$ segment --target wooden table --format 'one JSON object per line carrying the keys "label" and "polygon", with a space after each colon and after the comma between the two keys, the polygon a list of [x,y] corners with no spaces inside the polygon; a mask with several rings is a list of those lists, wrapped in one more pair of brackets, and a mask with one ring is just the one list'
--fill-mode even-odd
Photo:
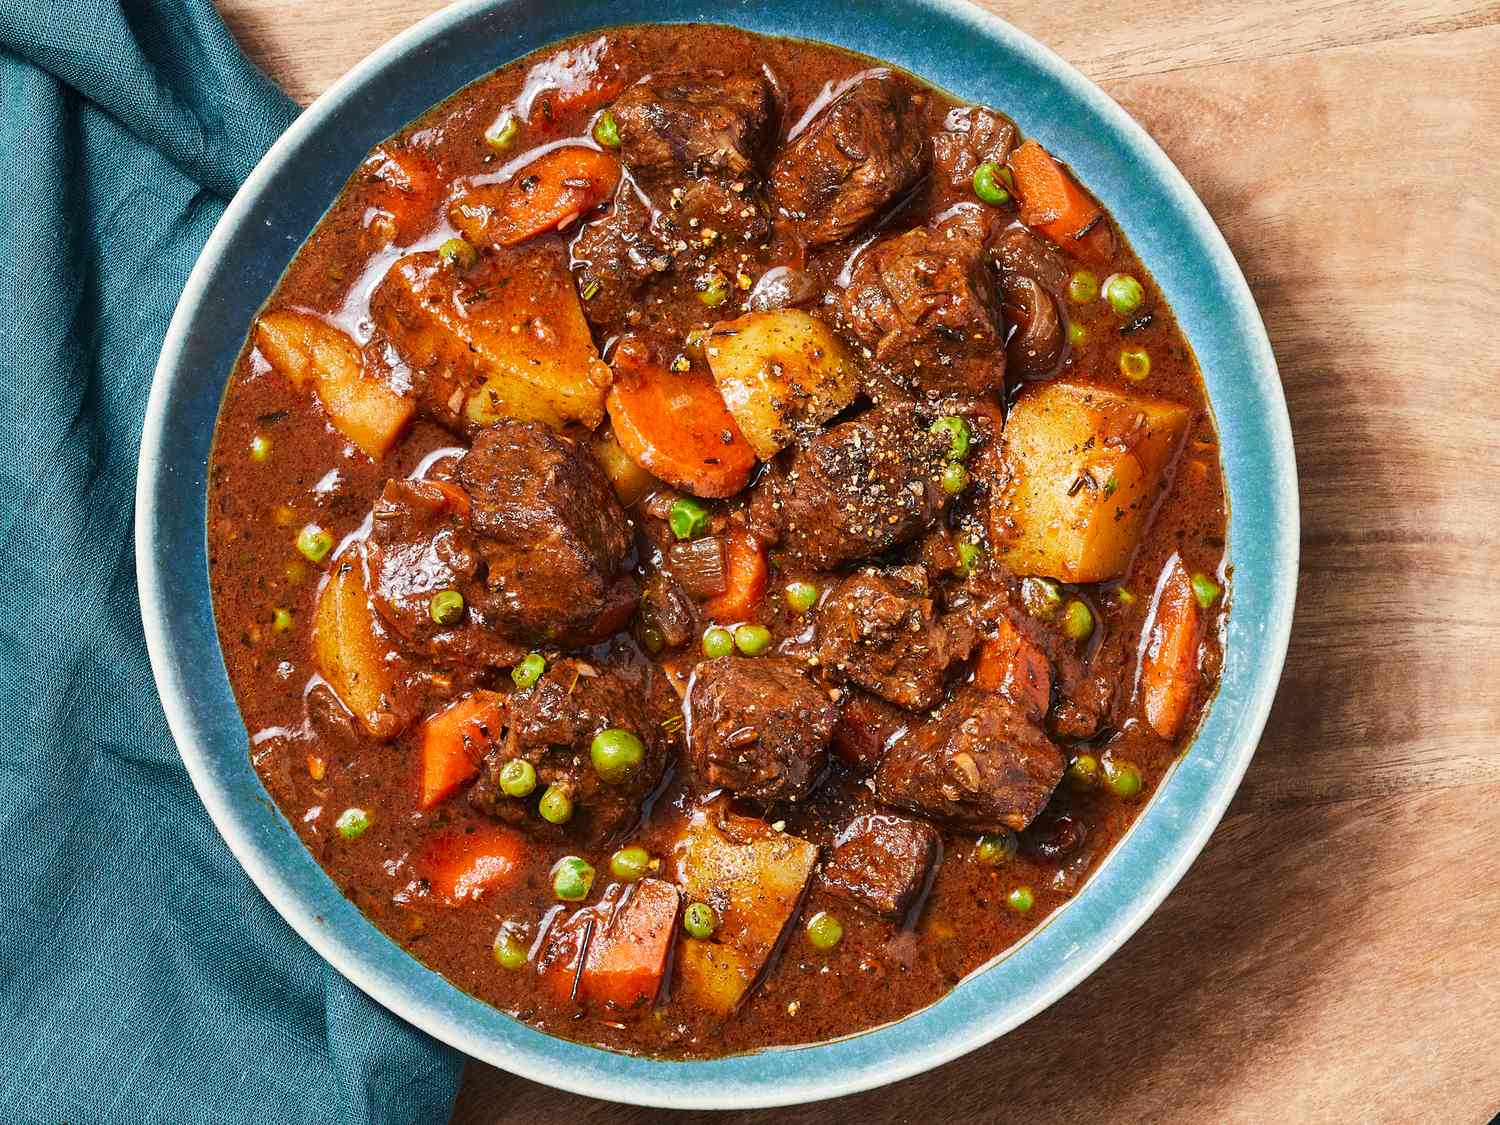
{"label": "wooden table", "polygon": [[[1303,525],[1299,603],[1284,681],[1261,748],[1228,815],[1192,871],[1144,928],[1087,982],[1033,1021],[981,1051],[890,1089],[801,1109],[732,1115],[738,1121],[984,1122],[1486,1121],[1500,1105],[1500,482],[1500,4],[1437,0],[1305,0],[1259,5],[1236,0],[1131,5],[1112,0],[986,2],[1091,75],[1153,133],[1204,199],[1248,275],[1277,353],[1297,444]],[[427,0],[220,0],[230,25],[254,57],[300,100],[308,101],[368,51],[440,4]],[[453,1122],[654,1122],[672,1116],[574,1097],[471,1063]]]}

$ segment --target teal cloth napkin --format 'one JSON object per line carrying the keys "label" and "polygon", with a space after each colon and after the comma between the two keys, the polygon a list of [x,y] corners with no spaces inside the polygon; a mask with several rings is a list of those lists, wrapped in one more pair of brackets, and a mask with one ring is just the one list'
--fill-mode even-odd
{"label": "teal cloth napkin", "polygon": [[209,0],[0,0],[0,596],[0,1123],[31,1123],[446,1122],[462,1059],[376,1005],[320,960],[262,899],[219,838],[185,775],[155,693],[139,619],[132,547],[133,493],[140,428],[154,364],[170,316],[193,262],[229,198],[296,110],[239,52]]}

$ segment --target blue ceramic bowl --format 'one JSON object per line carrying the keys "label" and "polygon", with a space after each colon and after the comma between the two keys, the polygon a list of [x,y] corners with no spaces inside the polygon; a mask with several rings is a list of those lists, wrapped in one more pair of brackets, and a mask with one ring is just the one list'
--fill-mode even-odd
{"label": "blue ceramic bowl", "polygon": [[[296,930],[352,981],[415,1025],[477,1058],[541,1082],[617,1101],[684,1108],[769,1106],[847,1094],[927,1070],[994,1039],[1046,1007],[1089,974],[1139,926],[1180,878],[1219,820],[1253,754],[1278,681],[1292,618],[1298,547],[1297,489],[1289,425],[1273,355],[1246,283],[1206,210],[1159,148],[1116,104],[1052,53],[996,18],[952,0],[861,0],[816,6],[792,0],[581,0],[571,3],[479,0],[440,11],[367,58],[308,110],[266,156],[224,215],[188,281],[160,358],[144,428],[137,495],[137,550],[142,610],[156,679],[170,724],[199,794],[228,843],[259,887]],[[765,33],[823,40],[892,61],[968,100],[997,105],[1075,169],[1113,213],[1161,285],[1199,357],[1220,431],[1231,507],[1230,548],[1235,576],[1222,683],[1195,742],[1124,839],[1076,897],[1023,942],[932,1006],[899,1022],[842,1041],[690,1064],[621,1056],[543,1035],[460,991],[398,949],[343,898],[272,804],[249,762],[245,732],[228,683],[214,628],[205,551],[205,466],[225,381],[251,320],[296,251],[368,149],[430,106],[503,63],[572,33],[609,25],[666,20],[727,22]]]}

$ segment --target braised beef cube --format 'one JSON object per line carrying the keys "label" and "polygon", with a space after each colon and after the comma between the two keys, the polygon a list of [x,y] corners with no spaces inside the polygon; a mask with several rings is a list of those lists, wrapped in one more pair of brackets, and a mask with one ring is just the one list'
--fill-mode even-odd
{"label": "braised beef cube", "polygon": [[920,111],[924,98],[913,92],[906,81],[888,72],[878,72],[855,83],[813,119],[784,150],[773,165],[769,176],[774,201],[780,213],[789,217],[808,244],[816,247],[849,237],[911,189],[926,170],[927,152]]}
{"label": "braised beef cube", "polygon": [[796,800],[805,796],[825,772],[829,740],[837,718],[837,709],[827,695],[791,661],[780,657],[747,658],[730,655],[699,665],[688,700],[690,715],[690,755],[699,787],[704,790],[725,788],[745,798],[759,800]]}
{"label": "braised beef cube", "polygon": [[696,606],[673,574],[652,566],[642,584],[637,634],[647,651],[653,653],[682,646],[700,633]]}
{"label": "braised beef cube", "polygon": [[623,179],[610,209],[582,227],[570,248],[573,267],[578,273],[579,293],[588,295],[583,304],[585,315],[593,325],[617,328],[639,302],[640,294],[652,281],[671,270],[674,261],[670,247],[652,230],[650,209],[640,198],[634,185]]}
{"label": "braised beef cube", "polygon": [[924,893],[941,848],[939,833],[928,823],[889,813],[873,812],[856,816],[843,830],[822,870],[822,883],[831,892],[864,907],[882,917],[896,922],[905,919]]}
{"label": "braised beef cube", "polygon": [[858,688],[849,690],[840,705],[839,717],[832,734],[831,749],[840,760],[865,772],[873,772],[888,746],[915,721],[910,713]]}
{"label": "braised beef cube", "polygon": [[877,241],[859,255],[839,304],[841,324],[865,348],[878,373],[905,389],[936,398],[957,394],[977,397],[1003,388],[1006,356],[999,293],[985,245],[990,219],[977,208],[965,209],[936,225],[921,227]]}
{"label": "braised beef cube", "polygon": [[893,404],[863,414],[820,433],[806,447],[781,456],[753,490],[750,516],[757,532],[818,569],[828,569],[877,554],[917,537],[943,509],[948,501],[939,483],[948,442],[931,434],[910,404]]}
{"label": "braised beef cube", "polygon": [[974,173],[982,163],[1004,164],[1020,137],[1016,126],[1002,114],[982,106],[967,106],[951,109],[946,116],[943,130],[933,138],[933,176],[940,186],[967,199],[972,191]]}
{"label": "braised beef cube", "polygon": [[935,718],[918,726],[891,746],[875,776],[876,791],[882,801],[938,819],[956,828],[983,833],[1006,828],[1021,831],[1042,811],[1065,770],[1062,755],[1049,739],[1012,704],[994,694],[967,689],[947,704]]}
{"label": "braised beef cube", "polygon": [[823,668],[897,705],[913,710],[929,710],[941,701],[949,668],[966,659],[976,640],[975,629],[958,613],[938,617],[923,569],[910,566],[885,571],[863,570],[843,580],[820,606],[816,626],[816,653]]}
{"label": "braised beef cube", "polygon": [[458,481],[472,500],[470,520],[486,570],[484,612],[507,635],[529,643],[579,644],[606,636],[624,625],[637,604],[638,586],[625,565],[632,543],[629,524],[610,483],[590,454],[537,423],[503,422],[481,432],[458,466]]}
{"label": "braised beef cube", "polygon": [[1071,271],[1058,249],[1023,228],[1017,227],[1005,231],[993,244],[992,256],[999,271],[1002,311],[1009,330],[1006,353],[1012,372],[1026,378],[1039,378],[1055,372],[1063,356],[1067,330],[1065,293]]}
{"label": "braised beef cube", "polygon": [[[486,757],[481,777],[470,792],[473,805],[492,816],[543,837],[567,837],[600,844],[633,827],[638,822],[646,799],[658,785],[669,757],[669,739],[662,721],[675,712],[674,697],[658,676],[643,667],[601,668],[576,659],[554,659],[535,684],[510,696],[505,737]],[[594,736],[606,729],[625,730],[639,739],[644,753],[638,766],[606,781],[595,768],[590,751]],[[511,797],[501,787],[501,774],[507,763],[522,758],[535,767],[537,788],[525,797]],[[540,816],[539,803],[549,788],[555,788],[572,802],[572,816],[559,826]]]}

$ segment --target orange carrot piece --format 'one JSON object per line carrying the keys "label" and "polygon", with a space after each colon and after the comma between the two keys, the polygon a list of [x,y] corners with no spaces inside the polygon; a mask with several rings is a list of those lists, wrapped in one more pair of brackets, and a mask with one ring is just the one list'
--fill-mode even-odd
{"label": "orange carrot piece", "polygon": [[728,624],[747,620],[764,596],[768,577],[768,570],[765,549],[753,535],[739,528],[731,528],[725,535],[725,592],[704,602],[704,612],[712,621]]}
{"label": "orange carrot piece", "polygon": [[390,215],[395,243],[402,245],[409,244],[431,226],[445,189],[438,167],[430,157],[417,150],[380,147],[364,163],[364,171],[375,183],[370,199],[373,206]]}
{"label": "orange carrot piece", "polygon": [[428,810],[450,796],[462,785],[477,774],[481,760],[501,733],[503,696],[495,692],[478,691],[430,717],[422,726],[420,751],[421,773],[417,806]]}
{"label": "orange carrot piece", "polygon": [[1157,587],[1140,669],[1139,692],[1147,722],[1161,736],[1169,739],[1177,737],[1189,715],[1198,687],[1198,656],[1200,636],[1200,614],[1188,573],[1180,557],[1174,555]]}
{"label": "orange carrot piece", "polygon": [[528,848],[525,838],[515,831],[499,825],[483,824],[470,831],[437,838],[413,865],[415,873],[428,881],[434,899],[442,904],[455,906],[480,900],[489,891],[523,877]]}
{"label": "orange carrot piece", "polygon": [[478,185],[465,192],[450,208],[450,219],[472,242],[500,246],[514,245],[549,230],[561,229],[610,198],[620,178],[619,162],[611,155],[584,146],[566,146],[547,151],[520,169],[506,183]]}
{"label": "orange carrot piece", "polygon": [[714,382],[698,374],[671,372],[653,362],[635,341],[624,341],[617,347],[612,362],[615,379],[605,402],[619,446],[642,468],[677,487],[703,497],[728,497],[744,488],[756,463],[756,456],[729,413]]}
{"label": "orange carrot piece", "polygon": [[601,903],[579,909],[565,918],[559,913],[547,933],[546,939],[536,962],[536,970],[543,988],[559,1004],[576,998],[579,972],[583,964],[588,945],[605,920],[607,904]]}
{"label": "orange carrot piece", "polygon": [[1051,697],[1051,669],[1046,657],[1039,648],[1007,619],[1002,617],[997,623],[996,634],[982,641],[974,666],[973,683],[983,690],[1000,693],[1023,710],[1036,723],[1045,716]]}
{"label": "orange carrot piece", "polygon": [[577,988],[578,1000],[607,1006],[615,1016],[641,1013],[650,1008],[659,993],[676,928],[679,900],[678,890],[662,880],[645,879],[637,884],[606,927],[596,928],[585,957]]}
{"label": "orange carrot piece", "polygon": [[1040,231],[1071,255],[1090,261],[1106,261],[1112,251],[1112,239],[1100,205],[1091,198],[1065,168],[1033,140],[1027,140],[1011,153],[1009,160],[1020,202],[1020,217],[1025,224]]}

